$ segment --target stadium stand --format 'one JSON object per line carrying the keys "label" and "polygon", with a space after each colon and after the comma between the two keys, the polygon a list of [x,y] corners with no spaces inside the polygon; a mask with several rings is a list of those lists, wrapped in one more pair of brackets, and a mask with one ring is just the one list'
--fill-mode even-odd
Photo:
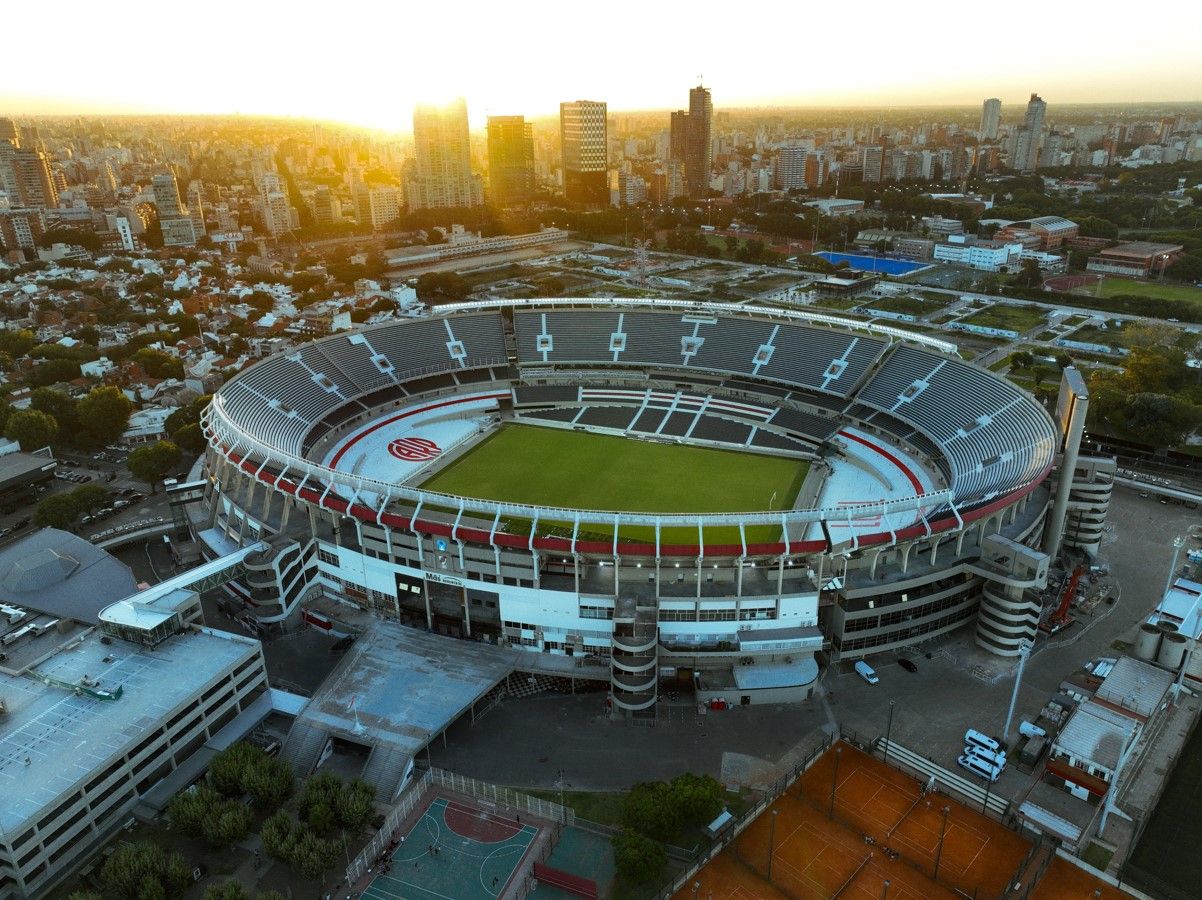
{"label": "stadium stand", "polygon": [[839,430],[839,423],[831,419],[803,411],[785,408],[780,408],[768,421],[773,425],[806,437],[818,443],[826,441]]}
{"label": "stadium stand", "polygon": [[575,403],[578,398],[578,388],[574,385],[553,385],[549,386],[520,386],[515,389],[515,405],[520,406],[553,403]]}

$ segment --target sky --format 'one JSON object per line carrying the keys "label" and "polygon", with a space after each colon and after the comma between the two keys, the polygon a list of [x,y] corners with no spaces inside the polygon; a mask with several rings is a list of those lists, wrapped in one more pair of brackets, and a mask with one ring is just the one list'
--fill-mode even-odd
{"label": "sky", "polygon": [[31,2],[8,4],[4,17],[4,76],[0,80],[0,115],[146,113],[275,115],[327,119],[395,131],[410,131],[413,104],[466,96],[473,126],[490,114],[552,115],[564,99],[606,100],[611,111],[679,108],[687,105],[687,90],[701,79],[712,91],[715,107],[973,105],[996,95],[1013,112],[1035,91],[1050,103],[1202,101],[1202,1],[1164,0],[1142,8],[1107,0],[1089,5],[1021,0],[1007,4],[959,2],[925,6],[891,0],[761,0],[755,3],[650,0],[638,3],[523,0],[295,0],[209,0],[199,3],[170,0],[59,0],[49,8]]}

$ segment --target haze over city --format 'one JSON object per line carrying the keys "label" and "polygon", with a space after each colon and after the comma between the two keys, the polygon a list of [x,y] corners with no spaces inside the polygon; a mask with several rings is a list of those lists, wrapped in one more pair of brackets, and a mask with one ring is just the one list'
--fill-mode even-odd
{"label": "haze over city", "polygon": [[[138,0],[111,5],[71,0],[56,5],[51,41],[8,41],[0,108],[16,114],[133,113],[236,113],[327,119],[407,132],[413,104],[467,96],[474,128],[489,114],[551,115],[565,96],[605,96],[612,111],[671,108],[678,103],[678,85],[702,79],[717,86],[716,106],[972,105],[985,95],[1016,103],[1036,89],[1062,103],[1198,100],[1202,79],[1202,57],[1195,42],[1202,29],[1202,5],[1185,0],[1158,3],[1154,16],[1133,9],[1052,4],[1006,9],[966,6],[921,16],[905,4],[875,0],[854,4],[801,4],[776,0],[746,8],[718,2],[643,4],[636,11],[557,2],[385,4],[370,2],[276,4],[222,0],[197,7]],[[28,3],[7,7],[4,27],[10,35],[38,33],[45,25],[45,10]],[[98,48],[122,48],[119,59],[101,55]]]}

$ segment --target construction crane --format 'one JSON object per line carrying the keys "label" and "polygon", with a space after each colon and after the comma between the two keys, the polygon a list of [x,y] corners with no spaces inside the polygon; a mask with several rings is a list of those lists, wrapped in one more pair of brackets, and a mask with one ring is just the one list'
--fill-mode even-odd
{"label": "construction crane", "polygon": [[1049,634],[1053,634],[1066,627],[1071,623],[1072,619],[1069,613],[1072,603],[1075,598],[1080,580],[1086,569],[1085,565],[1078,565],[1067,580],[1059,604],[1056,609],[1040,627]]}

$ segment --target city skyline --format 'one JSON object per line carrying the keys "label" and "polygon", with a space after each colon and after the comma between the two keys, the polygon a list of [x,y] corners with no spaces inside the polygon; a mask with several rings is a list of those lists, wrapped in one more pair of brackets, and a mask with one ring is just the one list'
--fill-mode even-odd
{"label": "city skyline", "polygon": [[[525,4],[521,36],[509,11],[470,3],[452,55],[433,36],[447,25],[440,10],[379,11],[357,0],[341,5],[337,16],[280,18],[267,9],[216,2],[202,19],[177,19],[171,9],[137,0],[103,11],[70,1],[55,34],[57,66],[39,65],[37,42],[13,42],[9,78],[0,93],[0,111],[9,114],[234,114],[315,118],[406,132],[416,105],[466,97],[472,129],[482,128],[488,115],[552,116],[568,97],[597,97],[613,111],[678,109],[681,86],[701,82],[714,89],[714,108],[978,105],[983,97],[999,97],[1010,111],[1034,90],[1058,103],[1201,101],[1202,63],[1189,42],[1197,27],[1165,27],[1166,17],[1128,18],[1121,30],[1079,19],[1067,8],[1044,9],[1037,32],[1024,20],[912,23],[901,10],[872,1],[858,21],[872,23],[838,39],[847,24],[832,10],[807,13],[802,34],[832,34],[833,40],[807,41],[792,28],[754,28],[745,39],[716,45],[714,25],[727,8],[706,2],[683,21],[669,9],[642,9],[639,27],[647,36],[671,30],[676,39],[657,43],[653,78],[645,66],[592,61],[568,35],[578,32],[580,13],[551,14],[554,7],[540,2]],[[187,26],[189,42],[216,61],[191,80],[153,77],[154,60],[136,77],[95,77],[95,47],[128,40],[143,20],[158,27]],[[325,65],[300,64],[317,35],[330,50],[353,44],[366,22],[376,34],[397,34],[399,53],[368,55],[343,66],[331,51]],[[277,55],[253,52],[262,33],[295,52],[294,63],[281,67]],[[495,65],[496,40],[526,40],[532,50]],[[34,11],[20,6],[9,14],[14,34],[37,25]],[[768,4],[757,21],[786,21],[797,14],[788,4]],[[1185,21],[1202,18],[1193,6],[1170,2]],[[971,48],[972,66],[966,74],[956,62]]]}

